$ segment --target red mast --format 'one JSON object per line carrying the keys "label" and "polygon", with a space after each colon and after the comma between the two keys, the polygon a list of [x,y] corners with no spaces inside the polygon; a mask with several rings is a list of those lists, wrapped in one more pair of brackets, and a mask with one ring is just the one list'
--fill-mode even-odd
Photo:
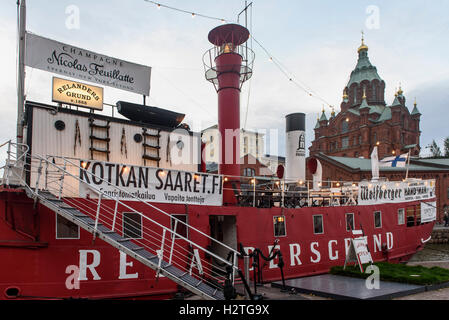
{"label": "red mast", "polygon": [[223,174],[226,178],[224,184],[224,204],[236,204],[236,199],[234,193],[239,188],[240,164],[240,93],[242,84],[252,76],[252,63],[254,59],[254,54],[251,49],[244,45],[249,37],[249,32],[245,27],[235,24],[228,24],[217,27],[210,31],[208,39],[215,46],[207,52],[203,57],[206,73],[206,79],[213,83],[218,94],[218,129],[220,134],[219,151],[219,174]]}

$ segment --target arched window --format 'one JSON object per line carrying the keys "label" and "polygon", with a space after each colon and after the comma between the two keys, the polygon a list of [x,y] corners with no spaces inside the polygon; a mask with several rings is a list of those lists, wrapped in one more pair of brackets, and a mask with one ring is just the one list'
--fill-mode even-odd
{"label": "arched window", "polygon": [[372,88],[372,97],[373,101],[377,101],[377,89],[375,83],[373,83]]}

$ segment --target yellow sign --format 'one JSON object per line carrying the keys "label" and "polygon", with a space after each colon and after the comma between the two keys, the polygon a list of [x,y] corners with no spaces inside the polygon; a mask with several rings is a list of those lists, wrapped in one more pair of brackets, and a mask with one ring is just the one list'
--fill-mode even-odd
{"label": "yellow sign", "polygon": [[68,80],[53,77],[52,101],[66,104],[79,106],[99,110],[103,110],[103,88],[85,84]]}

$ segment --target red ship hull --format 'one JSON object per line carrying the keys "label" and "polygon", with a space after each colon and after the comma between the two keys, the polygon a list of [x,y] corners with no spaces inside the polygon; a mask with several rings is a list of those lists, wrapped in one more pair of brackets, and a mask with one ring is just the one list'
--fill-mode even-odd
{"label": "red ship hull", "polygon": [[[0,294],[0,299],[60,299],[75,298],[98,299],[164,299],[172,297],[178,290],[178,285],[163,276],[156,279],[155,272],[132,258],[122,256],[118,250],[99,239],[93,240],[93,235],[81,229],[79,239],[56,239],[56,213],[28,198],[26,194],[18,189],[1,189],[0,194]],[[202,206],[166,204],[157,204],[159,208],[173,214],[187,215],[189,224],[209,235],[213,235],[234,246],[241,243],[248,253],[258,247],[267,256],[277,238],[285,263],[284,272],[285,278],[295,278],[328,272],[332,266],[343,265],[352,231],[347,231],[345,213],[354,213],[356,228],[363,226],[364,233],[368,238],[368,246],[374,261],[404,262],[422,248],[431,235],[434,222],[409,226],[405,223],[399,226],[397,213],[399,209],[410,210],[419,206],[419,201],[406,203],[365,206],[309,207],[300,209]],[[264,283],[282,279],[276,260],[264,264],[262,276]],[[74,287],[70,266],[79,266],[83,258],[88,266],[85,280],[79,281],[79,287]],[[285,217],[286,236],[274,236],[273,217]],[[323,215],[323,234],[314,234],[313,215]],[[382,227],[375,228],[373,214],[376,210],[382,212]],[[171,223],[167,217],[159,217],[156,211],[152,213],[146,213],[167,226]],[[211,247],[209,243],[192,235],[192,240],[204,247]],[[142,209],[143,203],[126,202],[137,210]],[[217,226],[216,217],[221,217],[218,232],[211,230]],[[244,265],[241,259],[238,264]]]}

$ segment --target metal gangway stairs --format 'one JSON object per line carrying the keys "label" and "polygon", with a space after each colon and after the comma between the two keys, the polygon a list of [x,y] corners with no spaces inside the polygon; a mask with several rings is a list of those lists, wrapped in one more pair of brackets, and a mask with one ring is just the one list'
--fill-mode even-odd
{"label": "metal gangway stairs", "polygon": [[[10,185],[12,180],[19,183],[29,197],[93,235],[93,239],[99,238],[129,256],[156,271],[156,277],[164,276],[193,293],[207,300],[225,300],[225,288],[221,282],[224,275],[229,284],[233,285],[236,274],[243,275],[238,266],[239,252],[148,202],[136,198],[132,200],[139,203],[139,211],[122,201],[117,197],[109,196],[94,186],[86,184],[79,176],[83,166],[82,161],[69,158],[50,156],[30,156],[26,151],[21,155],[21,159],[12,159],[15,153],[11,150],[11,146],[20,147],[9,141],[8,156],[4,170],[3,184]],[[189,239],[193,237],[203,243],[215,242],[215,246],[221,246],[229,252],[230,262]],[[137,215],[141,220],[142,230],[138,230],[134,220],[125,220],[121,213],[125,211]],[[79,198],[80,188],[85,188],[90,196]],[[29,161],[24,165],[25,173],[17,169],[26,157]],[[128,235],[124,234],[122,227],[128,224]],[[27,172],[32,183],[27,184],[25,177]],[[137,232],[136,237],[129,237],[129,232]],[[221,266],[212,263],[210,257],[214,258]],[[109,184],[119,192],[126,191]],[[188,235],[177,231],[182,227]],[[105,181],[100,177],[95,175],[95,179]],[[169,226],[160,221],[170,221]]]}

